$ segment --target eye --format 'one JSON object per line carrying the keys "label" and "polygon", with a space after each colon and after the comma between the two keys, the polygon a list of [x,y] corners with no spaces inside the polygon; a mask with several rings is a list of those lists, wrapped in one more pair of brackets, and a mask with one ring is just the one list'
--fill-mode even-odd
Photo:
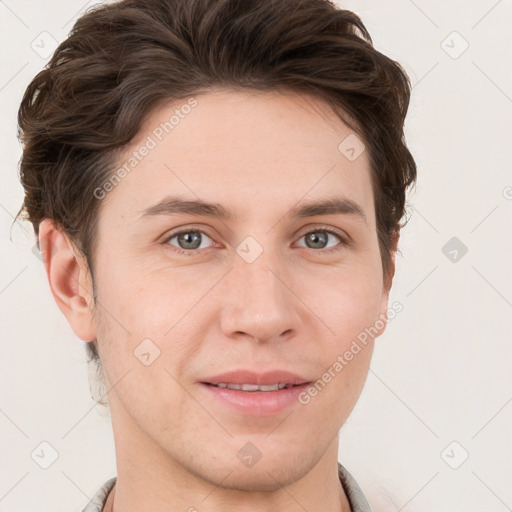
{"label": "eye", "polygon": [[[180,254],[192,253],[195,250],[207,248],[206,247],[203,242],[208,241],[213,241],[210,237],[200,230],[186,230],[174,234],[168,238],[163,242],[174,246]],[[176,238],[176,243],[171,242]]]}
{"label": "eye", "polygon": [[[340,250],[345,246],[349,244],[346,239],[342,234],[330,229],[315,229],[304,234],[301,238],[305,239],[305,244],[300,246],[315,249],[327,249]],[[337,247],[336,240],[338,241],[340,247]]]}
{"label": "eye", "polygon": [[[197,254],[198,250],[203,249],[207,249],[213,241],[205,232],[195,229],[189,229],[174,233],[163,241],[164,245],[173,245],[173,250],[183,255],[190,256]],[[305,245],[299,244],[300,246],[312,249],[322,249],[323,252],[339,251],[349,244],[347,238],[340,232],[330,229],[323,229],[319,228],[307,232],[300,237],[300,240],[305,239]]]}

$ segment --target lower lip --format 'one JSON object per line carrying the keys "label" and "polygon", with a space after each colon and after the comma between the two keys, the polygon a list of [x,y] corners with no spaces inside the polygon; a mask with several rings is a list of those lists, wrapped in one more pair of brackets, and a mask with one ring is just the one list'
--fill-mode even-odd
{"label": "lower lip", "polygon": [[210,395],[228,405],[232,408],[242,413],[253,416],[272,416],[284,410],[293,404],[298,402],[298,395],[308,387],[309,383],[295,386],[274,391],[244,391],[218,387],[204,383],[200,383],[203,389]]}

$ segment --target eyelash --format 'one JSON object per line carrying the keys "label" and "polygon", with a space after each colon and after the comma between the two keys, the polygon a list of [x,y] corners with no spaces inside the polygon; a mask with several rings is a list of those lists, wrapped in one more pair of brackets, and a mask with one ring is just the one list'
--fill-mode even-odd
{"label": "eyelash", "polygon": [[[315,233],[322,232],[336,236],[340,240],[339,244],[328,249],[310,249],[316,252],[318,252],[330,254],[342,250],[350,244],[350,243],[346,236],[340,232],[331,228],[316,228],[306,232],[301,235],[300,239],[311,233]],[[190,228],[173,233],[162,242],[167,247],[171,247],[171,250],[181,255],[190,256],[196,255],[196,254],[203,249],[194,249],[186,250],[174,245],[169,244],[170,240],[181,234],[194,232],[203,234],[213,240],[207,233],[199,229]],[[300,246],[307,249],[309,247]]]}

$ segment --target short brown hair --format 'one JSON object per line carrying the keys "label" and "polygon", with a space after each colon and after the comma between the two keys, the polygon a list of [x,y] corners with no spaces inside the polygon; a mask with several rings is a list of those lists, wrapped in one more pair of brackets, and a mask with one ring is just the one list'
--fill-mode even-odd
{"label": "short brown hair", "polygon": [[[84,256],[93,275],[99,201],[93,192],[113,174],[118,154],[138,132],[144,118],[162,103],[189,97],[219,86],[267,90],[285,88],[314,95],[326,101],[337,115],[363,140],[370,157],[378,239],[384,275],[390,272],[394,235],[399,233],[405,210],[406,188],[416,181],[416,164],[406,145],[403,130],[410,97],[410,81],[402,66],[374,49],[369,32],[355,13],[339,8],[330,0],[125,0],[115,3],[97,6],[77,20],[68,38],[60,44],[46,67],[36,75],[25,91],[18,113],[19,137],[24,147],[20,165],[20,178],[25,191],[24,203],[18,214],[26,214],[38,236],[40,222],[47,217],[69,235]],[[100,364],[95,341],[86,344],[88,356]],[[357,122],[352,126],[345,113]]]}

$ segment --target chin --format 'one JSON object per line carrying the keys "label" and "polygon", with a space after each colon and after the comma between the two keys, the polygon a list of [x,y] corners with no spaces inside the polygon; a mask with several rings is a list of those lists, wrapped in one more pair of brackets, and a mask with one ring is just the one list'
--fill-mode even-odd
{"label": "chin", "polygon": [[302,472],[290,467],[284,459],[278,464],[265,465],[261,460],[258,464],[259,468],[254,467],[241,469],[238,465],[233,468],[231,473],[222,483],[222,487],[229,489],[250,492],[273,492],[293,483],[302,476]]}

